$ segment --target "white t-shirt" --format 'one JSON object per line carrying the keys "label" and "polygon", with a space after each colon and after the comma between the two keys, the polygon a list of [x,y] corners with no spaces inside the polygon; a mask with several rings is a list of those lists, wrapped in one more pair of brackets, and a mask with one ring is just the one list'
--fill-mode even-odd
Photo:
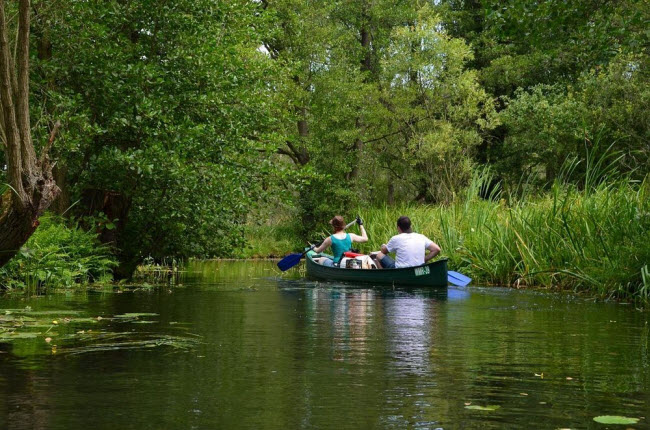
{"label": "white t-shirt", "polygon": [[398,268],[418,266],[424,264],[425,249],[433,243],[430,239],[423,235],[418,233],[401,233],[391,238],[387,245],[389,252],[395,252],[396,254],[395,267]]}

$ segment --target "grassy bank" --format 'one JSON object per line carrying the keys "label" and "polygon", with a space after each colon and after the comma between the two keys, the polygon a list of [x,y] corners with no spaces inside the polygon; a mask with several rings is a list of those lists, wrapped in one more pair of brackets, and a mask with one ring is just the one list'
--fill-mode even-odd
{"label": "grassy bank", "polygon": [[[482,181],[479,177],[467,191],[466,196],[458,197],[454,204],[443,206],[411,205],[377,208],[360,208],[359,212],[364,219],[370,242],[361,246],[362,251],[376,250],[395,233],[395,221],[401,215],[411,216],[415,230],[429,236],[442,247],[442,255],[449,258],[451,267],[473,277],[475,282],[499,285],[544,287],[587,292],[603,297],[613,297],[646,303],[650,298],[650,184],[648,180],[641,184],[621,182],[612,185],[602,184],[580,190],[573,186],[557,183],[546,193],[506,199],[499,196],[491,201],[477,197]],[[273,231],[266,231],[264,237],[251,238],[251,243],[261,239],[267,249],[273,245]],[[283,247],[300,241],[285,236],[279,238]],[[291,247],[272,250],[275,254],[290,251]]]}

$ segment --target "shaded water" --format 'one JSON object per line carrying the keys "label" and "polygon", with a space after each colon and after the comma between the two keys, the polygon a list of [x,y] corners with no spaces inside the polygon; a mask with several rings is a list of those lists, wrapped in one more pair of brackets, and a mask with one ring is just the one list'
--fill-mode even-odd
{"label": "shaded water", "polygon": [[[178,287],[120,293],[57,294],[24,300],[7,297],[0,300],[0,309],[30,308],[35,311],[70,309],[98,321],[69,318],[37,337],[0,343],[0,429],[202,429],[383,428],[606,428],[592,420],[597,415],[619,415],[642,418],[638,424],[621,428],[650,428],[650,370],[648,314],[620,304],[597,303],[569,296],[491,288],[453,288],[440,292],[419,289],[359,288],[278,277],[272,262],[209,262],[192,264]],[[466,406],[499,406],[493,411],[472,410]],[[110,318],[128,313],[152,313],[156,315]]]}

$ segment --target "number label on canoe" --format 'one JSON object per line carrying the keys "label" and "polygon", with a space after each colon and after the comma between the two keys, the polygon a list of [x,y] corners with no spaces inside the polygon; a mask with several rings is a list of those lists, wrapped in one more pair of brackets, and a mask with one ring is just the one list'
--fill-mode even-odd
{"label": "number label on canoe", "polygon": [[430,269],[428,266],[424,266],[422,267],[418,267],[414,269],[415,275],[416,276],[430,275]]}

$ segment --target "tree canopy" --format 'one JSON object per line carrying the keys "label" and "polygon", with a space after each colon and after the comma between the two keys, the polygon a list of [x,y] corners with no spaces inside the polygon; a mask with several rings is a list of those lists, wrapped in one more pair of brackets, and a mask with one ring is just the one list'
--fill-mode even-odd
{"label": "tree canopy", "polygon": [[[14,72],[23,86],[3,83],[3,90],[28,88],[28,104],[17,108],[23,115],[22,141],[29,157],[47,147],[57,120],[62,125],[50,151],[56,163],[52,176],[62,191],[53,208],[101,235],[125,264],[125,272],[144,256],[229,256],[245,243],[244,226],[284,211],[293,214],[306,235],[336,213],[366,204],[377,205],[412,202],[448,203],[467,186],[474,171],[489,166],[502,186],[514,188],[524,177],[542,191],[559,175],[564,160],[585,157],[588,152],[616,151],[616,171],[640,179],[647,175],[650,138],[649,10],[645,1],[543,1],[443,0],[439,2],[344,0],[170,0],[165,2],[108,0],[103,2],[23,0],[31,31],[19,46],[31,53],[29,67],[2,59],[6,76]],[[3,116],[3,145],[0,149],[0,183],[22,188],[13,145]],[[16,42],[15,2],[2,2],[5,49]],[[572,171],[578,184],[579,168]]]}

